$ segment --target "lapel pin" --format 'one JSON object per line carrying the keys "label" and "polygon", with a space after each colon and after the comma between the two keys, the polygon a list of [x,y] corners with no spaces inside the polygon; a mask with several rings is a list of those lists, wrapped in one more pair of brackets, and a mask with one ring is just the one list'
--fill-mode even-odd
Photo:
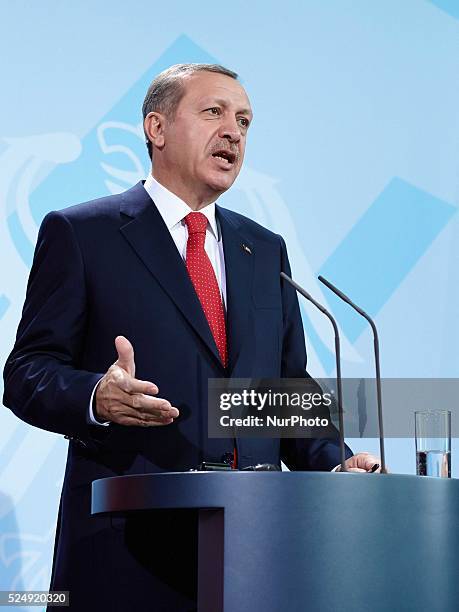
{"label": "lapel pin", "polygon": [[252,254],[252,252],[250,248],[245,244],[242,244],[242,246],[243,250],[247,252],[248,254]]}

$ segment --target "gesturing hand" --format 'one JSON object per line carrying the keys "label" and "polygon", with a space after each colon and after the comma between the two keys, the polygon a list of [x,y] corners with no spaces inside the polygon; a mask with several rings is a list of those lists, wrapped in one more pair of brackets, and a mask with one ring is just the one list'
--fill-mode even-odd
{"label": "gesturing hand", "polygon": [[167,400],[153,397],[159,390],[156,384],[147,381],[137,380],[135,376],[134,350],[129,340],[122,336],[117,336],[115,342],[118,358],[99,382],[95,396],[95,417],[101,421],[109,421],[128,426],[151,426],[168,425],[179,416],[179,411],[174,407]]}

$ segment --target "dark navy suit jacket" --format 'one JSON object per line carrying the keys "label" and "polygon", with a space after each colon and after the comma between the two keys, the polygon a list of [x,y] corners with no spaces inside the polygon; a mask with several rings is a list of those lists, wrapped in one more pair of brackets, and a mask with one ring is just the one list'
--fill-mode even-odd
{"label": "dark navy suit jacket", "polygon": [[[137,521],[90,516],[90,483],[105,476],[151,472],[189,470],[204,460],[221,461],[223,453],[233,451],[233,441],[207,438],[207,379],[228,376],[246,378],[305,377],[306,357],[303,332],[296,292],[280,280],[279,271],[290,272],[284,239],[239,214],[216,206],[223,239],[227,295],[228,371],[223,369],[208,325],[185,266],[167,228],[141,182],[124,193],[48,214],[41,226],[15,346],[6,364],[4,403],[27,423],[64,435],[70,439],[55,548],[52,588],[73,591],[72,609],[149,610],[193,610],[195,597],[195,572],[194,519],[177,512],[165,513],[158,522],[139,517]],[[118,426],[100,427],[87,424],[89,398],[96,383],[116,359],[115,336],[124,334],[135,347],[136,378],[153,381],[159,386],[159,394],[180,410],[180,417],[170,426],[149,428]],[[262,462],[278,463],[282,460],[293,470],[329,470],[340,462],[338,440],[293,440],[241,439],[237,441],[239,467]],[[149,593],[155,604],[145,605],[145,593]]]}

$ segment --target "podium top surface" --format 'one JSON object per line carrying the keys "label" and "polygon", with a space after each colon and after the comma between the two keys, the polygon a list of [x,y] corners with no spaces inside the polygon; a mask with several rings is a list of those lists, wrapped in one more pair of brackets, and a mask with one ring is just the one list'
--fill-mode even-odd
{"label": "podium top surface", "polygon": [[374,474],[319,472],[247,472],[229,471],[225,472],[174,472],[143,474],[113,477],[97,480],[92,483],[92,514],[175,508],[222,508],[229,509],[233,506],[270,503],[274,500],[282,507],[284,500],[304,506],[319,498],[324,505],[364,504],[367,510],[387,508],[389,499],[394,508],[401,504],[406,511],[406,502],[418,506],[433,508],[447,505],[459,512],[459,480],[394,474]]}

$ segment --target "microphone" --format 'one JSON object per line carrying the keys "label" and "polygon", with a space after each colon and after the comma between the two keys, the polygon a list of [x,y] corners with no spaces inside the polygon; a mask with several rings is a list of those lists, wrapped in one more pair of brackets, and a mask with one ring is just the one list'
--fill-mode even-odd
{"label": "microphone", "polygon": [[342,401],[342,386],[341,369],[340,346],[340,341],[338,327],[336,322],[332,315],[304,289],[283,272],[280,272],[280,276],[295,288],[295,290],[308,300],[324,314],[329,318],[334,330],[337,384],[338,405],[339,423],[339,432],[341,463],[341,471],[345,472],[348,471],[345,464],[346,459],[344,437],[344,423]]}
{"label": "microphone", "polygon": [[319,275],[317,279],[326,286],[341,299],[353,308],[358,313],[367,320],[371,327],[373,333],[374,343],[374,352],[376,376],[377,404],[378,412],[379,434],[381,465],[381,473],[387,473],[385,461],[384,436],[383,431],[382,400],[380,366],[379,345],[379,340],[376,326],[372,318],[339,289],[321,275]]}

